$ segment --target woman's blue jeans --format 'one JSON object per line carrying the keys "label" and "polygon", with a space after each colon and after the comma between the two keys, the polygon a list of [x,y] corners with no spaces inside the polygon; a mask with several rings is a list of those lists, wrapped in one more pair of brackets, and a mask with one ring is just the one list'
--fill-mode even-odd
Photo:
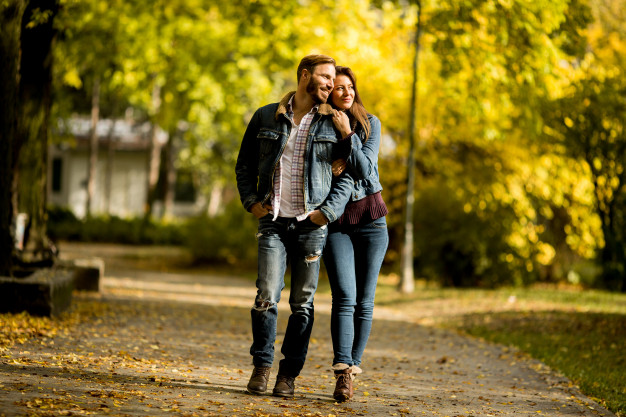
{"label": "woman's blue jeans", "polygon": [[284,277],[287,265],[291,264],[291,286],[289,300],[291,311],[281,350],[284,356],[280,363],[279,373],[295,377],[298,376],[305,362],[314,319],[313,301],[318,282],[320,261],[326,240],[328,227],[315,225],[308,218],[299,222],[292,218],[279,217],[274,221],[271,214],[259,219],[258,235],[258,275],[256,283],[257,289],[255,304],[251,310],[253,341],[250,351],[254,366],[264,366],[271,367],[274,359],[274,345],[276,338],[277,318],[278,312],[277,305],[281,297],[281,292],[285,285]]}
{"label": "woman's blue jeans", "polygon": [[375,293],[379,273],[389,242],[386,221],[384,217],[363,225],[348,225],[340,226],[333,223],[329,228],[329,233],[324,253],[324,262],[329,277],[332,293],[331,331],[334,353],[333,365],[340,363],[350,365],[361,365],[361,358],[371,331]]}

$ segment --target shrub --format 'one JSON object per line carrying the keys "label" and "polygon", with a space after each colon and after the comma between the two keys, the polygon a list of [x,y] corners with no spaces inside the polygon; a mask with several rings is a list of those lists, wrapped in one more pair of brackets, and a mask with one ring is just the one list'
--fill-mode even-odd
{"label": "shrub", "polygon": [[255,237],[257,222],[254,217],[243,209],[238,201],[233,201],[226,206],[223,214],[210,218],[205,215],[198,216],[189,220],[187,226],[187,246],[196,262],[221,262],[225,261],[230,264],[241,263],[251,263],[256,260],[257,248]]}
{"label": "shrub", "polygon": [[126,219],[116,216],[103,215],[93,216],[83,220],[77,219],[71,211],[65,208],[51,207],[48,211],[48,234],[52,240],[69,240],[91,242],[104,242],[126,244],[147,244],[180,245],[185,242],[185,223],[168,223],[161,221],[146,221],[141,218],[130,218]]}
{"label": "shrub", "polygon": [[81,232],[82,226],[80,220],[76,218],[72,211],[66,208],[56,206],[48,208],[48,213],[47,231],[49,236],[53,241],[64,240],[81,240]]}
{"label": "shrub", "polygon": [[479,213],[475,210],[467,211],[464,207],[466,202],[459,198],[452,189],[437,184],[423,190],[416,201],[417,208],[415,218],[416,235],[417,273],[427,278],[437,281],[446,286],[463,287],[491,287],[526,284],[534,279],[533,274],[523,268],[524,258],[507,241],[514,227],[514,216],[505,208],[493,203],[489,213]]}

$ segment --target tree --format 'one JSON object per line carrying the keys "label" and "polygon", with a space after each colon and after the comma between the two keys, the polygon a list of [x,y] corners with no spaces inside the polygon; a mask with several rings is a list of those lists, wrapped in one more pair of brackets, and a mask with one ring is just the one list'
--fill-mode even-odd
{"label": "tree", "polygon": [[54,17],[58,10],[58,3],[39,1],[12,1],[0,3],[2,29],[1,56],[3,68],[2,87],[1,93],[3,102],[1,130],[2,164],[2,193],[0,197],[0,237],[3,249],[0,258],[0,274],[11,274],[15,252],[11,227],[13,215],[19,211],[27,212],[29,219],[29,248],[46,257],[50,254],[46,233],[46,218],[45,197],[47,189],[46,177],[48,132],[51,101],[51,48],[55,33],[52,24]]}
{"label": "tree", "polygon": [[[442,277],[449,285],[496,285],[500,283],[523,284],[547,277],[546,269],[555,262],[554,233],[550,230],[555,214],[563,211],[572,216],[563,228],[573,234],[581,228],[575,216],[587,203],[585,199],[568,191],[578,172],[569,168],[570,160],[558,158],[558,150],[542,136],[542,105],[557,96],[564,81],[560,64],[574,52],[567,50],[576,34],[587,26],[586,7],[576,2],[487,2],[437,2],[425,23],[424,43],[435,55],[425,54],[425,65],[433,69],[428,76],[429,91],[422,110],[425,120],[422,138],[425,146],[418,154],[418,164],[429,177],[424,179],[418,198],[417,228],[421,230],[417,246],[421,271],[428,276]],[[587,255],[592,244],[585,240],[586,248],[578,250]],[[443,210],[428,210],[431,204],[438,204]]]}
{"label": "tree", "polygon": [[562,154],[575,158],[584,166],[584,172],[593,185],[593,207],[601,224],[602,238],[599,245],[597,259],[602,271],[602,280],[605,287],[626,292],[626,182],[626,133],[624,123],[626,119],[626,84],[623,79],[626,68],[626,31],[623,27],[624,12],[623,1],[608,0],[594,3],[595,21],[585,33],[583,53],[575,60],[569,62],[569,81],[560,97],[547,108],[546,112],[550,117],[547,122],[546,136],[562,145]]}
{"label": "tree", "polygon": [[[441,1],[404,2],[365,0],[330,0],[286,2],[278,9],[269,0],[220,2],[216,0],[159,1],[148,7],[136,0],[108,2],[83,0],[66,2],[57,22],[64,35],[57,48],[58,78],[88,98],[93,81],[100,77],[102,115],[118,115],[130,105],[139,119],[147,120],[170,135],[162,156],[155,152],[151,160],[168,162],[160,169],[162,189],[153,189],[150,199],[163,197],[170,208],[174,167],[190,173],[213,214],[224,205],[234,190],[233,165],[245,125],[256,107],[277,100],[294,86],[295,68],[302,55],[324,52],[355,71],[367,110],[381,118],[384,136],[379,160],[391,238],[386,264],[399,265],[402,245],[411,253],[404,259],[416,267],[416,275],[439,278],[450,285],[524,284],[539,279],[562,279],[579,259],[587,259],[603,243],[600,219],[591,209],[593,186],[589,169],[547,132],[565,133],[548,109],[555,101],[571,96],[574,84],[588,76],[574,66],[585,54],[589,9],[583,0]],[[405,196],[415,193],[413,250],[402,244],[405,210],[410,211]],[[418,84],[411,99],[413,44],[419,10],[421,27]],[[407,185],[406,169],[414,170],[406,156],[415,154],[416,181]],[[410,124],[415,97],[421,98],[415,125]],[[84,99],[69,109],[86,113],[90,108]],[[411,151],[411,134],[418,138]],[[63,89],[58,97],[69,97]]]}
{"label": "tree", "polygon": [[15,137],[17,125],[18,103],[18,78],[21,23],[25,5],[25,1],[13,1],[0,3],[0,71],[3,75],[0,79],[0,248],[0,276],[11,275],[13,250],[14,244],[11,229],[13,218],[13,208],[12,199],[14,158],[16,143]]}
{"label": "tree", "polygon": [[407,168],[407,187],[405,211],[404,232],[404,238],[402,254],[402,266],[400,284],[400,290],[405,293],[411,293],[414,289],[414,270],[413,266],[414,258],[414,203],[415,181],[415,145],[417,101],[417,93],[421,27],[421,5],[418,1],[417,8],[417,24],[416,24],[414,45],[415,51],[412,76],[413,76],[409,117],[409,127],[408,131],[409,141],[409,149],[406,166]]}
{"label": "tree", "polygon": [[[97,187],[97,165],[99,158],[99,140],[96,128],[101,118],[112,117],[120,117],[120,113],[128,107],[130,90],[115,76],[124,66],[123,45],[129,42],[124,32],[125,26],[118,23],[128,14],[134,12],[128,10],[133,2],[103,2],[90,0],[65,1],[55,22],[59,33],[59,39],[54,48],[55,70],[54,76],[56,101],[55,116],[63,119],[79,113],[90,114],[91,126],[89,145],[89,155],[86,173],[87,183],[87,190],[85,202],[85,214],[89,217],[94,207],[94,199]],[[109,152],[108,156],[112,157],[114,152]]]}
{"label": "tree", "polygon": [[51,107],[52,103],[52,48],[55,32],[53,25],[54,18],[58,11],[59,5],[57,1],[31,0],[26,6],[22,21],[20,45],[19,104],[17,131],[17,140],[13,149],[14,159],[14,186],[16,202],[15,209],[24,212],[28,215],[29,231],[29,246],[36,253],[46,258],[50,256],[50,245],[46,233],[47,157]]}

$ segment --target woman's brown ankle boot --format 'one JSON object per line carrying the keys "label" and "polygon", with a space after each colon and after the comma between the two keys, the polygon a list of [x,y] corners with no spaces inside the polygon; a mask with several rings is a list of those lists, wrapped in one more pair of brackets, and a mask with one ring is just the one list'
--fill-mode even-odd
{"label": "woman's brown ankle boot", "polygon": [[351,368],[340,370],[335,370],[335,376],[337,380],[336,385],[333,396],[336,401],[341,402],[345,402],[350,400],[353,396],[353,390]]}

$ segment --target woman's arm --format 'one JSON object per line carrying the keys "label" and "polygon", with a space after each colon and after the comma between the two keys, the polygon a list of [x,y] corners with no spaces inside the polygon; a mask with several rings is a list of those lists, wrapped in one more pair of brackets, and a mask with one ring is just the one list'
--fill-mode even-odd
{"label": "woman's arm", "polygon": [[360,137],[355,132],[349,139],[351,142],[351,150],[349,155],[346,160],[347,164],[351,169],[352,173],[356,180],[366,179],[375,173],[375,168],[377,164],[380,144],[381,124],[378,118],[372,115],[369,119],[370,123],[370,135],[365,143],[362,142]]}

